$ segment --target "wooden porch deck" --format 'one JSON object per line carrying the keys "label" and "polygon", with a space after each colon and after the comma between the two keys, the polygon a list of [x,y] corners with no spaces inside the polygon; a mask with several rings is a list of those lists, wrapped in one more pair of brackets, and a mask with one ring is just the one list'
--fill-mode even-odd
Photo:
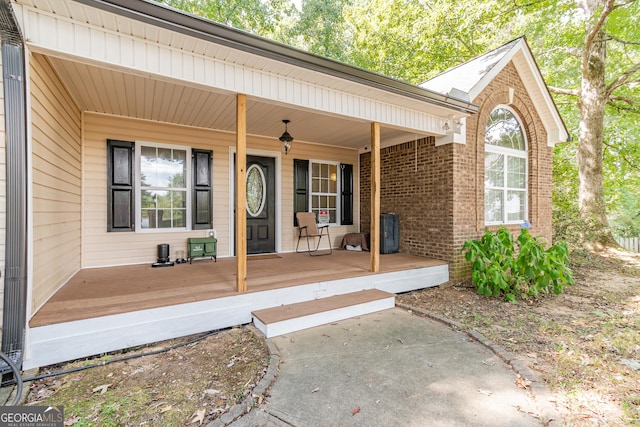
{"label": "wooden porch deck", "polygon": [[[235,289],[235,258],[222,258],[216,262],[206,259],[194,260],[192,264],[177,264],[172,267],[152,268],[149,264],[81,270],[38,311],[28,323],[31,328],[155,308],[171,306],[238,295]],[[287,253],[271,257],[249,257],[247,272],[247,293],[253,293],[313,283],[367,276],[374,274],[369,271],[370,256],[368,252],[337,250],[330,256],[311,257],[306,254]],[[446,265],[444,261],[397,253],[382,255],[380,259],[380,273],[384,273]]]}

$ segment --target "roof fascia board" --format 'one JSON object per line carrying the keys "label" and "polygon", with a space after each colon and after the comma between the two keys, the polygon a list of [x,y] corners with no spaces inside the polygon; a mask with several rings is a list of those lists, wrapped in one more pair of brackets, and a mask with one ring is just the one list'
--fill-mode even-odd
{"label": "roof fascia board", "polygon": [[186,35],[279,61],[362,84],[443,107],[466,114],[478,112],[478,106],[469,102],[428,90],[420,87],[330,59],[311,54],[258,36],[160,5],[141,0],[73,0],[79,3],[144,22]]}
{"label": "roof fascia board", "polygon": [[[535,81],[540,94],[552,117],[556,128],[553,133],[547,128],[548,140],[547,142],[549,146],[553,146],[559,142],[566,142],[570,140],[570,135],[553,99],[543,78],[539,68],[532,53],[525,40],[524,41],[526,48],[520,49],[527,64],[528,69]],[[519,69],[517,61],[513,62],[519,72],[524,71]]]}

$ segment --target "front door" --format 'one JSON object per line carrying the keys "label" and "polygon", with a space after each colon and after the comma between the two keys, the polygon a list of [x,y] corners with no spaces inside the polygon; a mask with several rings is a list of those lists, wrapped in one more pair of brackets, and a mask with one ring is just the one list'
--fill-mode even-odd
{"label": "front door", "polygon": [[271,157],[264,157],[247,155],[246,184],[246,198],[247,254],[275,253],[275,159]]}

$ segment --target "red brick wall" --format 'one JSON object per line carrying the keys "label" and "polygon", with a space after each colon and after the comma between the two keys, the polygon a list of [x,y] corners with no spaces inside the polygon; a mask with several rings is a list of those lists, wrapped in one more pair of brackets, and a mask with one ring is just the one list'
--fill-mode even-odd
{"label": "red brick wall", "polygon": [[[479,106],[479,112],[467,119],[466,132],[467,144],[455,143],[437,146],[433,137],[381,149],[381,213],[395,213],[399,215],[400,250],[407,253],[446,260],[450,263],[450,278],[458,281],[470,276],[470,268],[460,250],[465,240],[480,237],[484,232],[484,133],[489,114],[499,105],[507,105],[517,113],[524,126],[528,145],[528,210],[532,236],[542,235],[551,242],[552,148],[546,145],[547,135],[514,65],[508,64],[473,102]],[[361,206],[361,230],[368,231],[370,224],[370,153],[363,153],[360,160]],[[519,231],[519,225],[509,227],[516,235]],[[513,98],[509,96],[509,88],[513,88]]]}
{"label": "red brick wall", "polygon": [[[450,145],[435,147],[435,138],[432,137],[381,149],[381,213],[397,213],[399,219],[400,251],[422,256],[448,260],[453,249],[452,243],[453,217],[453,151]],[[370,153],[366,153],[361,156],[361,218],[363,230],[368,230],[370,226]]]}

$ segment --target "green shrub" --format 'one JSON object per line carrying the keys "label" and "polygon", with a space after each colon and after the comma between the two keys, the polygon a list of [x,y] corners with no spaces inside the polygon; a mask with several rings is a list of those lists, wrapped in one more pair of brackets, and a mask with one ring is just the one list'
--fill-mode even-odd
{"label": "green shrub", "polygon": [[569,260],[569,251],[567,243],[563,241],[556,243],[545,250],[542,238],[535,238],[530,235],[527,229],[522,229],[521,233],[516,240],[507,229],[501,226],[495,233],[488,231],[478,240],[467,240],[464,244],[462,250],[466,251],[465,256],[466,260],[472,262],[472,281],[477,286],[479,294],[487,296],[502,296],[508,301],[514,302],[519,298],[551,293],[558,294],[562,292],[564,286],[573,284],[572,274],[568,266]]}

